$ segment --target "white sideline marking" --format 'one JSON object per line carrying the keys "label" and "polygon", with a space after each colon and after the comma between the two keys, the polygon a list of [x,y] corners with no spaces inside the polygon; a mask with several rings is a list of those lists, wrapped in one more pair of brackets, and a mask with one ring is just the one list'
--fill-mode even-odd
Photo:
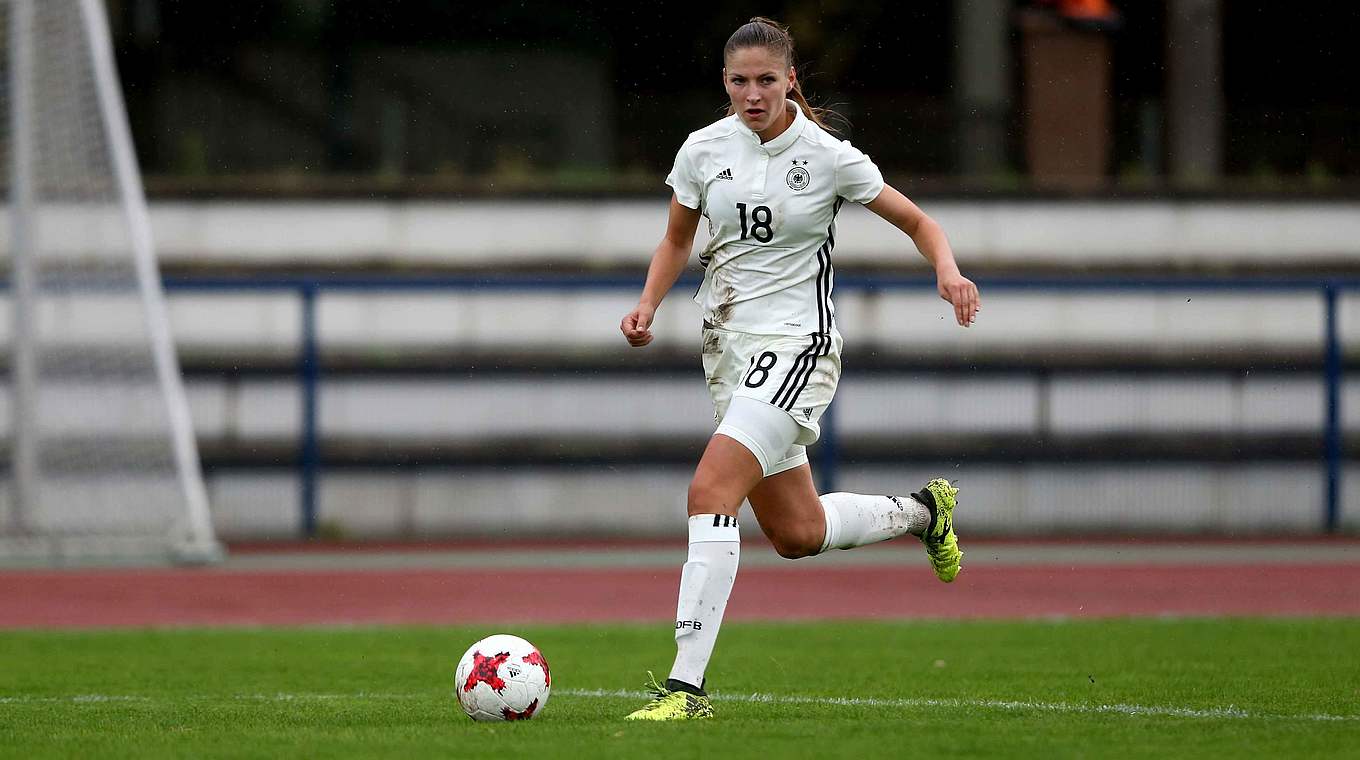
{"label": "white sideline marking", "polygon": [[29,704],[52,703],[68,703],[77,704],[115,702],[150,702],[149,698],[137,696],[119,695],[93,695],[81,695],[50,697],[24,696],[12,697],[0,696],[0,704]]}
{"label": "white sideline marking", "polygon": [[[1116,715],[1220,719],[1339,721],[1360,721],[1360,715],[1311,714],[1297,715],[1253,713],[1234,707],[1202,709],[1128,704],[1095,705],[1011,700],[850,698],[776,695],[759,693],[745,694],[715,693],[709,696],[715,701],[778,704],[799,704],[876,707],[914,709],[939,707],[1088,714],[1112,714]],[[555,692],[568,696],[591,698],[648,698],[650,693],[641,691],[596,689],[592,690],[562,690]]]}
{"label": "white sideline marking", "polygon": [[[904,709],[937,708],[964,708],[1019,712],[1028,711],[1059,713],[1244,720],[1301,720],[1321,722],[1360,721],[1360,715],[1254,713],[1231,706],[1220,708],[1189,708],[1170,706],[1123,704],[1088,705],[1076,703],[999,700],[908,698],[900,699],[825,697],[765,694],[761,693],[741,694],[716,693],[710,696],[714,701],[769,704],[859,706]],[[197,701],[232,700],[272,702],[349,700],[418,700],[431,698],[431,693],[360,693],[292,693],[215,695],[188,695],[187,699]],[[55,703],[78,704],[124,702],[129,703],[151,703],[172,701],[147,696],[90,694],[66,696],[0,696],[0,705],[45,704]],[[553,694],[582,698],[614,698],[643,699],[651,696],[649,692],[627,690],[582,689],[559,689]]]}

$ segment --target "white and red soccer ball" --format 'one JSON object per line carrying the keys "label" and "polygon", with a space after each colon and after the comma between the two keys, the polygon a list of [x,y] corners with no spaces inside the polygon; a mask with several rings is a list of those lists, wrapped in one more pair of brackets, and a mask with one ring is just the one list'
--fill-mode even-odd
{"label": "white and red soccer ball", "polygon": [[472,645],[462,657],[456,669],[456,696],[464,711],[475,720],[486,721],[530,719],[541,712],[550,695],[551,677],[547,662],[535,646],[522,638],[506,634],[496,634],[483,639]]}

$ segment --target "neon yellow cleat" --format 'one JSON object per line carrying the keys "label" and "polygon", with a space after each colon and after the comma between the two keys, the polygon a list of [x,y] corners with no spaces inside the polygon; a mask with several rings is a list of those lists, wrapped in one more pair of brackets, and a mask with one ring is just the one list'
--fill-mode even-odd
{"label": "neon yellow cleat", "polygon": [[927,483],[919,493],[915,493],[911,496],[927,507],[931,515],[930,525],[921,536],[933,569],[940,580],[947,583],[953,581],[960,571],[963,552],[959,549],[957,536],[953,529],[952,515],[956,502],[957,489],[944,479],[937,478]]}
{"label": "neon yellow cleat", "polygon": [[647,687],[656,697],[643,707],[626,716],[624,720],[637,720],[660,721],[707,719],[713,717],[714,713],[710,699],[706,694],[693,694],[686,691],[674,690],[657,682],[650,671]]}

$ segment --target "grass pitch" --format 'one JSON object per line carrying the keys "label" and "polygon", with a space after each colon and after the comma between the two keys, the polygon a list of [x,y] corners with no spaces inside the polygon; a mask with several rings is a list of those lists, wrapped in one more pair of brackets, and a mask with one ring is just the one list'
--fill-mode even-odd
{"label": "grass pitch", "polygon": [[674,649],[665,626],[516,626],[513,630],[541,647],[552,667],[554,693],[541,717],[522,723],[475,724],[462,715],[451,696],[454,664],[466,646],[494,630],[479,628],[333,628],[0,633],[0,757],[533,757],[835,757],[930,756],[1085,757],[1360,756],[1360,619],[1317,620],[1146,620],[1093,622],[799,623],[725,625],[709,676],[719,718],[705,722],[651,725],[624,723],[620,717],[643,702],[640,686],[648,667],[664,677]]}

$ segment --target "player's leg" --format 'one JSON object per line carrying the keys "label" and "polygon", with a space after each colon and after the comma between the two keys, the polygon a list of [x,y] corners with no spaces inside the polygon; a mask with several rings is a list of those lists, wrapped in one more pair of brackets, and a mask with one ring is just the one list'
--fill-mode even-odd
{"label": "player's leg", "polygon": [[[807,371],[795,376],[800,381],[787,385],[787,391],[772,398],[800,428],[793,446],[767,472],[767,476],[749,497],[760,525],[784,557],[806,556],[831,549],[849,549],[911,533],[922,539],[935,572],[942,581],[951,582],[958,573],[962,556],[951,524],[956,490],[942,479],[933,480],[919,492],[908,497],[834,493],[817,497],[803,447],[817,440],[820,434],[819,420],[834,397],[840,375],[841,336],[836,332],[814,337],[802,367]],[[823,526],[820,543],[813,544],[819,515]]]}
{"label": "player's leg", "polygon": [[[957,489],[942,479],[933,480],[920,491],[905,497],[838,492],[817,496],[810,468],[803,454],[801,462],[765,478],[753,488],[748,497],[760,526],[779,554],[787,558],[806,557],[833,549],[851,549],[908,534],[921,538],[936,574],[942,581],[951,582],[958,573],[962,556],[953,527],[952,515]],[[786,460],[795,462],[801,452],[796,452]]]}
{"label": "player's leg", "polygon": [[681,574],[675,633],[677,655],[669,677],[664,684],[651,683],[656,699],[627,717],[632,720],[672,720],[711,717],[713,708],[702,686],[739,564],[740,548],[737,513],[747,494],[765,474],[777,452],[788,451],[798,428],[784,411],[750,398],[735,398],[703,454],[688,493],[689,552]]}
{"label": "player's leg", "polygon": [[763,530],[781,556],[792,558],[809,556],[833,549],[851,549],[908,534],[921,536],[929,526],[931,518],[929,508],[912,497],[836,492],[818,496],[809,464],[803,464],[763,479],[752,491],[749,497],[753,510]]}
{"label": "player's leg", "polygon": [[721,426],[718,433],[712,436],[693,478],[688,494],[688,556],[682,571],[675,627],[677,654],[666,685],[671,689],[701,694],[704,678],[739,565],[740,543],[737,514],[746,494],[764,475],[760,462],[747,446],[728,434],[736,431]]}
{"label": "player's leg", "polygon": [[689,556],[682,572],[676,627],[677,657],[671,673],[672,688],[700,690],[738,567],[740,551],[737,513],[746,496],[764,477],[774,459],[770,452],[786,452],[798,430],[787,414],[767,404],[747,398],[735,398],[707,446],[692,481],[688,496],[689,532]]}
{"label": "player's leg", "polygon": [[793,559],[814,555],[820,552],[827,530],[825,513],[817,493],[808,464],[804,462],[765,478],[753,488],[748,497],[754,514],[762,530],[780,556]]}

